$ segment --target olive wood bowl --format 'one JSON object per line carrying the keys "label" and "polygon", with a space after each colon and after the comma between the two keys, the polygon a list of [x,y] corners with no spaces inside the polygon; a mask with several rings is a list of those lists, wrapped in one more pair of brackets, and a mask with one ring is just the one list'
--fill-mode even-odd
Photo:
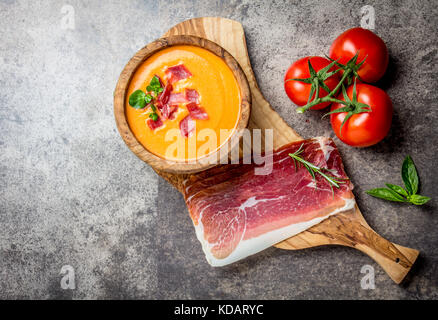
{"label": "olive wood bowl", "polygon": [[155,53],[166,48],[177,45],[188,45],[201,47],[211,52],[222,59],[231,70],[238,84],[240,91],[240,107],[238,119],[235,129],[229,138],[228,150],[232,150],[240,140],[234,135],[239,135],[242,129],[246,128],[250,117],[251,103],[251,93],[247,78],[238,63],[230,53],[217,44],[209,40],[195,36],[177,35],[158,39],[150,43],[137,52],[129,61],[123,70],[118,80],[114,94],[114,110],[115,118],[118,130],[124,141],[132,152],[155,169],[155,170],[178,174],[193,173],[205,170],[216,165],[222,158],[228,157],[229,153],[220,150],[227,144],[224,144],[207,157],[210,159],[217,159],[217,161],[206,161],[202,158],[189,161],[174,161],[165,159],[158,156],[146,149],[136,138],[129,127],[125,113],[127,96],[129,84],[132,77],[140,65]]}

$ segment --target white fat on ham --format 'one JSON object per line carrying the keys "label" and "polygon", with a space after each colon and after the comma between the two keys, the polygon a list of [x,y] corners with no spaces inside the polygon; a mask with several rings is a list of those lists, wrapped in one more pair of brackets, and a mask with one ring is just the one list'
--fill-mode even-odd
{"label": "white fat on ham", "polygon": [[293,224],[261,235],[257,237],[246,240],[241,240],[238,245],[230,255],[223,259],[218,259],[212,255],[210,250],[214,245],[209,243],[203,239],[204,235],[202,223],[200,222],[195,228],[197,237],[201,244],[208,263],[214,267],[219,267],[227,265],[264,250],[278,243],[302,232],[323,221],[331,216],[341,212],[345,212],[353,209],[355,205],[355,199],[345,199],[345,203],[344,207],[334,210],[326,216],[316,218],[309,221]]}

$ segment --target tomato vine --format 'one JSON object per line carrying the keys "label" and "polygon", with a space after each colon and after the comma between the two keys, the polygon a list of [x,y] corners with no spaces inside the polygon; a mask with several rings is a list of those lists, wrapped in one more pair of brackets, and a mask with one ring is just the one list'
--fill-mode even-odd
{"label": "tomato vine", "polygon": [[[311,84],[310,94],[307,103],[303,106],[296,109],[297,113],[303,113],[309,109],[321,103],[328,102],[332,103],[333,102],[339,103],[345,105],[348,110],[343,108],[330,113],[343,112],[352,112],[352,114],[360,112],[370,112],[371,108],[367,105],[361,106],[359,107],[357,103],[348,99],[344,101],[334,98],[334,97],[341,87],[344,93],[345,91],[344,83],[351,84],[353,80],[359,79],[358,71],[365,61],[365,59],[358,63],[357,61],[359,53],[358,51],[355,56],[350,59],[346,64],[342,64],[337,61],[327,57],[332,62],[324,68],[316,72],[312,66],[312,65],[309,59],[308,62],[310,77],[302,79],[297,78],[287,79],[284,82],[293,81],[297,81],[309,84]],[[324,81],[340,71],[344,71],[340,80],[334,89],[330,90]],[[322,87],[329,94],[323,97],[319,97],[319,92]],[[338,69],[331,71],[329,70],[336,65]]]}

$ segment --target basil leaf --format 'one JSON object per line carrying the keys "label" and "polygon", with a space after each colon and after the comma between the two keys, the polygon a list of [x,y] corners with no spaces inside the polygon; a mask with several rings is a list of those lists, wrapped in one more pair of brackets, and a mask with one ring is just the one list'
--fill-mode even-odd
{"label": "basil leaf", "polygon": [[157,121],[158,119],[158,115],[156,113],[153,113],[149,114],[149,116],[153,121]]}
{"label": "basil leaf", "polygon": [[147,86],[146,90],[149,92],[153,92],[155,95],[156,96],[164,90],[161,86],[161,83],[158,77],[156,76],[154,76],[151,80],[149,85]]}
{"label": "basil leaf", "polygon": [[137,109],[141,109],[145,107],[146,103],[145,99],[146,95],[142,90],[136,90],[130,95],[129,99],[129,103],[133,108]]}
{"label": "basil leaf", "polygon": [[386,200],[400,202],[406,202],[406,200],[401,196],[394,191],[390,189],[382,188],[375,188],[377,189],[373,189],[366,191],[366,193],[374,197],[379,198]]}
{"label": "basil leaf", "polygon": [[414,163],[411,157],[408,155],[405,159],[402,166],[402,178],[403,180],[407,190],[410,195],[416,194],[418,190],[418,186],[419,182],[416,168],[415,167]]}
{"label": "basil leaf", "polygon": [[428,196],[423,196],[415,194],[410,196],[409,195],[408,199],[410,202],[416,205],[422,205],[428,202],[431,198],[427,197]]}
{"label": "basil leaf", "polygon": [[384,188],[378,188],[366,191],[366,193],[372,196],[383,199],[391,201],[404,202],[409,202],[415,205],[422,205],[428,202],[431,198],[423,196],[417,194],[419,184],[419,180],[416,168],[412,158],[408,155],[405,159],[402,166],[402,178],[404,182],[406,189],[396,185],[385,183],[388,189]]}
{"label": "basil leaf", "polygon": [[393,185],[393,184],[386,183],[386,186],[390,189],[394,191],[403,196],[407,197],[408,195],[408,194],[405,189],[397,185]]}
{"label": "basil leaf", "polygon": [[150,86],[155,87],[161,87],[160,81],[159,80],[157,76],[155,76],[151,79]]}
{"label": "basil leaf", "polygon": [[145,98],[145,102],[148,104],[152,101],[153,97],[149,94],[146,94]]}

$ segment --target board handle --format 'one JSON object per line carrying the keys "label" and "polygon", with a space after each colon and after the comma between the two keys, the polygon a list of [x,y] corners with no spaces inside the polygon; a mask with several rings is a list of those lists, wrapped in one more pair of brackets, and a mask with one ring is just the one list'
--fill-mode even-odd
{"label": "board handle", "polygon": [[412,267],[419,254],[418,250],[405,247],[395,244],[387,240],[378,234],[367,225],[364,224],[353,215],[345,214],[340,214],[333,217],[336,232],[332,234],[338,244],[356,248],[369,256],[381,266],[394,282],[398,284],[404,279]]}

